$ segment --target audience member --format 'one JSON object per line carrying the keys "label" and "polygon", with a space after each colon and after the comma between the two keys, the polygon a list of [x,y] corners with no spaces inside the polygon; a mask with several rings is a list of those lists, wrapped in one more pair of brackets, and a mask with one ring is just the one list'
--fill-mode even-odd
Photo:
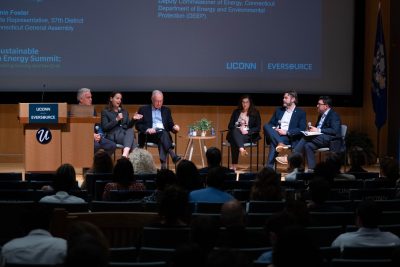
{"label": "audience member", "polygon": [[38,208],[28,212],[22,216],[25,224],[27,235],[23,237],[16,238],[3,245],[1,249],[0,266],[4,266],[5,263],[16,264],[42,264],[55,265],[64,263],[67,252],[67,241],[61,238],[53,237],[49,231],[51,213],[45,208]]}
{"label": "audience member", "polygon": [[216,147],[209,147],[206,152],[207,163],[207,167],[205,167],[199,170],[199,173],[202,174],[207,174],[209,169],[216,167],[221,167],[228,173],[232,173],[235,171],[234,170],[224,167],[221,164],[222,157],[220,149],[219,149]]}
{"label": "audience member", "polygon": [[157,169],[152,155],[147,150],[140,148],[135,148],[129,156],[129,158],[133,166],[134,172],[136,175],[145,174],[155,174],[157,173]]}
{"label": "audience member", "polygon": [[250,200],[267,201],[271,201],[275,200],[278,201],[283,199],[282,191],[280,185],[280,178],[274,170],[270,167],[265,167],[260,170],[257,174],[253,185],[250,191]]}
{"label": "audience member", "polygon": [[[296,220],[292,215],[285,211],[281,211],[283,212],[276,213],[272,215],[272,216],[268,218],[265,227],[265,231],[269,238],[269,241],[272,246],[273,247],[284,229],[289,226],[291,225],[295,225],[296,221]],[[272,264],[272,250],[267,251],[265,252],[256,260],[267,264]]]}
{"label": "audience member", "polygon": [[397,160],[391,157],[384,157],[380,162],[380,169],[381,177],[378,179],[385,181],[389,187],[395,187],[396,184],[398,184],[399,178],[399,164]]}
{"label": "audience member", "polygon": [[234,249],[230,248],[221,248],[211,251],[206,260],[206,262],[205,267],[228,267],[226,266],[233,267],[249,267],[251,266],[251,262],[246,256],[244,253]]}
{"label": "audience member", "polygon": [[160,202],[159,209],[160,221],[159,225],[164,226],[171,226],[175,227],[180,226],[188,226],[189,208],[188,196],[187,192],[180,187],[176,185],[172,185],[166,188]]}
{"label": "audience member", "polygon": [[346,247],[362,247],[385,246],[400,246],[400,239],[395,235],[389,232],[384,232],[380,230],[378,226],[380,221],[381,211],[378,205],[372,200],[363,200],[358,206],[356,210],[356,225],[359,229],[354,232],[347,232],[340,235],[332,242],[332,247],[338,247],[342,250]]}
{"label": "audience member", "polygon": [[203,267],[205,262],[205,256],[201,248],[198,244],[194,243],[186,243],[177,247],[171,258],[168,263],[168,267]]}
{"label": "audience member", "polygon": [[110,190],[126,190],[130,191],[141,190],[145,190],[145,187],[143,183],[137,182],[135,180],[133,168],[132,164],[129,159],[124,157],[116,161],[113,171],[113,182],[106,184],[104,189],[103,196],[103,200],[110,200]]}
{"label": "audience member", "polygon": [[65,267],[84,267],[88,266],[99,267],[107,267],[109,259],[109,247],[108,242],[103,234],[100,229],[96,226],[88,222],[80,221],[72,224],[68,238],[68,245],[67,254],[65,262]]}
{"label": "audience member", "polygon": [[350,150],[349,154],[350,160],[350,169],[347,171],[351,173],[354,172],[368,172],[363,167],[366,163],[366,155],[362,148],[358,147],[352,147]]}
{"label": "audience member", "polygon": [[226,175],[223,169],[219,167],[216,167],[209,170],[206,183],[207,187],[202,189],[195,190],[189,193],[189,202],[202,202],[223,203],[235,199],[232,195],[224,191],[224,183]]}
{"label": "audience member", "polygon": [[329,181],[321,177],[316,177],[310,181],[309,186],[309,191],[311,199],[307,206],[309,211],[316,212],[341,212],[346,210],[343,207],[327,203],[325,202],[330,199],[331,193],[331,189]]}
{"label": "audience member", "polygon": [[317,177],[318,176],[323,177],[325,178],[332,183],[333,181],[338,180],[355,180],[355,176],[351,174],[345,173],[341,173],[340,168],[341,170],[341,160],[338,154],[331,152],[327,157],[324,162],[321,162],[316,165],[314,171]]}
{"label": "audience member", "polygon": [[144,197],[143,200],[145,202],[160,202],[161,199],[163,195],[163,193],[168,186],[177,184],[177,179],[175,173],[172,171],[168,169],[162,169],[157,171],[156,180],[156,188],[153,193],[149,196]]}
{"label": "audience member", "polygon": [[273,267],[291,267],[296,266],[319,267],[324,266],[321,254],[318,247],[312,240],[303,227],[294,225],[293,226],[289,226],[284,229],[277,240],[274,246],[272,256]]}
{"label": "audience member", "polygon": [[186,160],[181,160],[178,164],[176,170],[176,174],[178,182],[178,183],[181,187],[189,192],[199,189],[204,188],[204,182],[201,180],[199,172],[196,166],[192,161]]}
{"label": "audience member", "polygon": [[304,171],[304,160],[302,154],[294,152],[288,156],[288,171],[289,173],[285,176],[285,180],[288,181],[295,181],[298,173],[303,173]]}
{"label": "audience member", "polygon": [[251,231],[246,231],[245,211],[242,205],[239,201],[235,200],[231,200],[223,204],[221,210],[221,226],[225,227],[225,230],[221,231],[219,238],[217,242],[217,247],[245,248],[248,247],[265,247],[266,237],[262,234]]}
{"label": "audience member", "polygon": [[113,169],[113,162],[111,157],[108,153],[101,149],[94,154],[92,166],[85,174],[84,179],[81,185],[81,189],[87,189],[86,178],[86,174],[95,174],[108,173],[112,173]]}
{"label": "audience member", "polygon": [[203,252],[205,257],[215,246],[219,231],[219,227],[220,223],[215,217],[208,215],[203,215],[201,216],[197,216],[193,219],[191,221],[190,225],[191,229],[190,236],[190,241],[199,245]]}
{"label": "audience member", "polygon": [[76,176],[75,170],[73,166],[69,164],[62,164],[57,170],[53,185],[54,190],[55,194],[41,198],[39,202],[44,203],[83,203],[86,201],[81,198],[69,194],[79,189],[77,185]]}

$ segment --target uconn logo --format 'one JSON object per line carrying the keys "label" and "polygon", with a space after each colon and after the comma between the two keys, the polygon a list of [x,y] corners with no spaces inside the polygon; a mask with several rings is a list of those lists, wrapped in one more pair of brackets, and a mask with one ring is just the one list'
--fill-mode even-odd
{"label": "uconn logo", "polygon": [[41,128],[37,131],[36,136],[37,141],[41,144],[47,144],[51,141],[52,137],[52,136],[51,132],[49,128]]}

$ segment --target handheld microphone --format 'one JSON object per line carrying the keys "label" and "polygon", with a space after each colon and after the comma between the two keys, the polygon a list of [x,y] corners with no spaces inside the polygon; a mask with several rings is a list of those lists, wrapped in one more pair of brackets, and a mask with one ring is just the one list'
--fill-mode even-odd
{"label": "handheld microphone", "polygon": [[309,130],[312,126],[312,123],[310,122],[308,122],[308,128]]}
{"label": "handheld microphone", "polygon": [[277,128],[280,129],[281,129],[281,120],[278,120]]}
{"label": "handheld microphone", "polygon": [[[122,110],[121,107],[118,107],[118,115],[122,113],[121,110]],[[123,119],[119,120],[119,126],[122,126],[122,120]]]}

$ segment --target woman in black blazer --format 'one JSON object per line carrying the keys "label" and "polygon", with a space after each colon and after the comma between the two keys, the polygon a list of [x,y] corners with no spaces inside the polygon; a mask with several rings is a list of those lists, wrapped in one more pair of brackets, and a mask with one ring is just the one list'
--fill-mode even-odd
{"label": "woman in black blazer", "polygon": [[106,138],[118,144],[124,145],[122,157],[128,157],[130,151],[134,146],[134,136],[133,127],[136,121],[142,118],[142,115],[135,113],[133,117],[129,119],[129,115],[127,110],[123,109],[122,104],[122,93],[114,91],[110,95],[109,101],[109,105],[101,113],[101,126]]}
{"label": "woman in black blazer", "polygon": [[249,155],[248,154],[244,147],[244,143],[257,141],[261,138],[259,134],[261,125],[261,120],[259,112],[255,107],[249,95],[245,95],[240,98],[238,106],[232,113],[228,127],[229,131],[227,137],[227,139],[231,145],[232,167],[235,171],[237,166],[239,153],[243,156]]}

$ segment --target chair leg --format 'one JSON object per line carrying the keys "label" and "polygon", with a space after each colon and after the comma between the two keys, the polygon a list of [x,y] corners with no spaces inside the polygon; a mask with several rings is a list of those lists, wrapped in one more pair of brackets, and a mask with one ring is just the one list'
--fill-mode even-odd
{"label": "chair leg", "polygon": [[250,150],[250,173],[252,170],[252,160],[253,152],[252,154],[253,150],[252,142],[251,141]]}
{"label": "chair leg", "polygon": [[265,155],[266,149],[265,148],[266,144],[265,137],[263,139],[263,156],[262,163],[264,167],[265,165]]}
{"label": "chair leg", "polygon": [[257,145],[256,149],[257,153],[256,158],[257,159],[256,162],[257,160],[256,170],[258,173],[259,165],[259,143],[257,140],[256,145]]}

